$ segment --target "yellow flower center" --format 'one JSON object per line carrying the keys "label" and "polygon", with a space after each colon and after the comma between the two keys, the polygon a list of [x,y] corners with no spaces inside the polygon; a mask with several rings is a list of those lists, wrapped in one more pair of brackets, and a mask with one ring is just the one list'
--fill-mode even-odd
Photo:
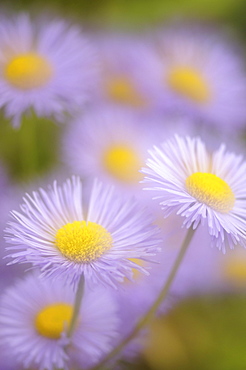
{"label": "yellow flower center", "polygon": [[137,107],[141,107],[145,105],[146,103],[141,95],[137,90],[133,84],[128,78],[119,76],[114,78],[109,79],[106,83],[106,91],[110,99],[114,100],[123,104],[127,104],[132,105]]}
{"label": "yellow flower center", "polygon": [[192,68],[184,67],[178,67],[172,69],[169,73],[167,77],[167,82],[171,89],[178,93],[187,97],[200,103],[204,103],[210,100],[210,90],[208,85],[203,76],[199,72]]}
{"label": "yellow flower center", "polygon": [[9,83],[13,86],[23,90],[27,90],[41,87],[45,85],[50,79],[52,75],[53,71],[50,62],[43,57],[37,54],[33,53],[25,53],[27,54],[22,54],[15,57],[5,66],[4,72],[4,76]]}
{"label": "yellow flower center", "polygon": [[206,204],[217,211],[223,213],[227,213],[233,208],[235,201],[235,197],[229,185],[223,180],[219,177],[213,174],[209,173],[196,172],[189,176],[186,180],[186,187],[189,193],[200,202]]}
{"label": "yellow flower center", "polygon": [[41,335],[48,338],[53,339],[59,339],[63,331],[68,328],[72,317],[73,312],[73,308],[71,305],[64,303],[58,303],[56,304],[48,305],[37,314],[35,320],[35,327],[37,332]]}
{"label": "yellow flower center", "polygon": [[57,231],[55,239],[55,244],[59,251],[68,259],[78,263],[88,263],[93,261],[101,256],[105,252],[111,248],[113,244],[113,240],[110,233],[104,228],[100,225],[96,223],[92,222],[80,221],[74,221],[73,223],[69,223],[65,225]]}
{"label": "yellow flower center", "polygon": [[106,150],[102,158],[104,167],[111,175],[115,177],[119,180],[124,182],[135,183],[140,181],[141,177],[140,168],[141,170],[142,163],[135,150],[126,146],[122,145],[116,145]]}

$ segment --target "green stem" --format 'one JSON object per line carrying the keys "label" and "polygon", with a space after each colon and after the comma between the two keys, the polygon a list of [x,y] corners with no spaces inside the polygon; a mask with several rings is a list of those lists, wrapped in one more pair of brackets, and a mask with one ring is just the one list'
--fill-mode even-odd
{"label": "green stem", "polygon": [[178,254],[165,284],[159,295],[151,307],[144,316],[140,319],[131,333],[120,342],[118,346],[117,346],[97,365],[90,370],[103,370],[104,366],[108,361],[116,356],[139,332],[144,326],[150,322],[157,310],[160,305],[166,297],[170,287],[175,277],[179,267],[187,250],[193,236],[195,232],[192,227],[190,227],[181,246],[180,250]]}
{"label": "green stem", "polygon": [[79,281],[77,288],[76,294],[75,296],[75,300],[73,308],[73,312],[69,327],[68,326],[67,337],[71,337],[75,328],[81,305],[84,292],[84,284],[85,280],[84,278],[84,274],[82,274]]}

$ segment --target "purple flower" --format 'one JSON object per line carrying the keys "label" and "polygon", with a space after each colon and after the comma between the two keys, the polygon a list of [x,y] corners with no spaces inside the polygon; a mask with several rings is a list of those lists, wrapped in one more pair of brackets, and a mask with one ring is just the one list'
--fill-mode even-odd
{"label": "purple flower", "polygon": [[73,310],[73,293],[62,279],[52,284],[46,279],[40,280],[38,275],[31,274],[8,289],[2,296],[0,302],[0,345],[7,349],[9,355],[15,358],[16,362],[25,368],[33,368],[41,370],[52,370],[57,367],[67,369],[69,364],[77,363],[84,367],[90,366],[98,362],[101,357],[111,350],[113,345],[112,340],[117,334],[118,321],[116,313],[116,305],[109,292],[98,288],[92,292],[86,290],[83,295],[82,304],[74,331],[69,338],[66,332],[69,326]]}
{"label": "purple flower", "polygon": [[27,14],[21,14],[10,19],[1,17],[0,28],[0,63],[2,72],[0,82],[0,107],[4,107],[5,115],[13,120],[13,126],[19,126],[22,114],[33,109],[38,116],[54,117],[57,121],[64,121],[67,113],[72,114],[78,111],[88,98],[90,92],[95,81],[95,60],[94,53],[86,39],[77,26],[71,25],[62,20],[54,20],[50,21],[43,19],[31,20]]}
{"label": "purple flower", "polygon": [[156,60],[150,65],[152,85],[151,92],[155,100],[158,107],[170,112],[179,112],[204,122],[214,124],[227,129],[244,125],[246,120],[245,100],[246,98],[246,78],[242,60],[239,55],[238,50],[232,47],[218,35],[214,34],[209,31],[195,27],[186,28],[181,26],[176,28],[165,29],[159,32],[155,40],[156,50]]}
{"label": "purple flower", "polygon": [[158,250],[157,229],[152,223],[152,217],[132,199],[118,196],[112,187],[103,187],[102,183],[95,182],[88,203],[88,207],[84,206],[82,199],[82,186],[79,178],[73,176],[72,180],[68,179],[60,188],[55,181],[48,191],[42,189],[38,192],[33,192],[32,196],[27,195],[21,207],[21,212],[12,211],[12,220],[6,230],[8,242],[14,245],[9,248],[13,263],[21,263],[28,262],[40,267],[43,275],[64,276],[75,284],[83,272],[87,283],[103,283],[107,285],[116,286],[117,282],[123,281],[124,277],[131,278],[133,264],[140,271],[147,273],[145,269],[129,260],[131,258],[147,260]]}
{"label": "purple flower", "polygon": [[91,110],[81,117],[78,117],[68,129],[64,136],[63,143],[64,148],[63,153],[64,160],[73,172],[78,174],[84,178],[92,178],[97,177],[109,183],[113,183],[125,190],[134,192],[135,194],[141,192],[141,187],[139,183],[143,176],[140,172],[141,167],[143,166],[147,157],[147,150],[160,136],[160,130],[143,122],[143,118],[136,113],[120,109],[104,107],[96,110]]}
{"label": "purple flower", "polygon": [[208,153],[203,142],[199,138],[181,137],[177,135],[174,138],[149,151],[150,157],[146,163],[148,168],[142,170],[147,176],[145,180],[149,185],[149,189],[154,191],[155,198],[159,199],[165,217],[174,212],[185,218],[183,225],[187,228],[191,227],[196,228],[200,223],[206,226],[211,237],[211,242],[224,252],[226,244],[233,248],[233,246],[239,244],[245,245],[246,231],[246,163],[242,161],[242,157],[226,151],[223,144],[212,154]]}

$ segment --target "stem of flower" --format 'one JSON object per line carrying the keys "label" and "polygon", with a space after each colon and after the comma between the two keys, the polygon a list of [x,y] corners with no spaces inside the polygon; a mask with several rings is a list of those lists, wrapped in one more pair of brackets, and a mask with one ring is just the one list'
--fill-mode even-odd
{"label": "stem of flower", "polygon": [[67,337],[71,337],[72,334],[75,328],[82,301],[84,290],[84,284],[85,282],[84,276],[83,272],[78,283],[73,309],[73,312],[69,327],[68,326]]}
{"label": "stem of flower", "polygon": [[140,319],[131,333],[126,337],[97,365],[90,370],[103,370],[104,366],[108,361],[116,356],[139,332],[143,327],[149,323],[154,316],[158,308],[163,301],[166,297],[170,287],[175,277],[179,267],[187,250],[193,236],[195,232],[192,227],[190,227],[184,239],[179,252],[171,270],[166,282],[161,291],[159,295],[151,307],[144,316]]}

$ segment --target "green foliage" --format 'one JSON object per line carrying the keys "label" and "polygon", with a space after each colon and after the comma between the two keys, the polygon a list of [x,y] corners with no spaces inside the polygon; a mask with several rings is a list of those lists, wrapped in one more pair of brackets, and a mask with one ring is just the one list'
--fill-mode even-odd
{"label": "green foliage", "polygon": [[59,133],[59,128],[50,120],[42,118],[37,118],[33,113],[31,115],[24,117],[20,128],[14,129],[9,121],[2,116],[0,119],[0,156],[1,160],[6,166],[12,178],[16,181],[26,181],[41,175],[50,169],[58,161]]}
{"label": "green foliage", "polygon": [[[150,26],[151,24],[160,22],[174,18],[184,17],[190,19],[224,19],[234,14],[241,14],[241,9],[244,5],[242,0],[183,0],[135,0],[131,1],[127,0],[74,0],[70,2],[66,0],[51,0],[46,4],[41,0],[22,0],[11,3],[13,10],[30,10],[36,13],[45,12],[49,14],[52,9],[55,15],[58,11],[61,15],[73,17],[83,22],[99,26],[118,26],[129,27]],[[9,0],[2,0],[2,3],[6,3],[9,7]]]}
{"label": "green foliage", "polygon": [[165,317],[156,321],[152,327],[151,334],[151,338],[145,354],[151,369],[160,370],[166,369],[171,370],[241,370],[245,369],[246,359],[246,354],[245,350],[246,344],[246,297],[242,295],[232,295],[234,296],[205,297],[189,299],[180,304]]}

